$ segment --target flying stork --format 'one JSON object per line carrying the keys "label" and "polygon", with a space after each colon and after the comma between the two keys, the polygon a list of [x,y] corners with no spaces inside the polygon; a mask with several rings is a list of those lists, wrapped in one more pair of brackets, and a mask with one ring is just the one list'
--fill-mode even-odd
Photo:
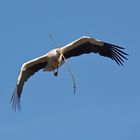
{"label": "flying stork", "polygon": [[22,65],[18,78],[14,92],[11,99],[13,109],[16,110],[16,108],[20,109],[20,99],[24,84],[35,72],[37,72],[42,69],[45,71],[53,71],[55,76],[59,75],[58,74],[58,69],[65,61],[66,63],[66,59],[84,54],[95,53],[105,57],[111,58],[113,60],[119,65],[123,66],[124,60],[125,58],[127,61],[126,55],[129,55],[123,51],[121,50],[125,49],[121,47],[116,45],[101,41],[87,36],[84,36],[68,44],[61,48],[56,48],[50,51],[44,55],[27,62]]}

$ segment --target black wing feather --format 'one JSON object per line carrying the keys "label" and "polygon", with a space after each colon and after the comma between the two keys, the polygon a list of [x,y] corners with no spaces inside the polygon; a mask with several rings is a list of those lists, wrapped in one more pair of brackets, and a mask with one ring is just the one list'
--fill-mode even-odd
{"label": "black wing feather", "polygon": [[124,59],[128,60],[127,59],[125,56],[125,55],[129,55],[121,50],[125,49],[124,48],[111,44],[103,42],[103,43],[102,47],[101,45],[94,44],[88,41],[88,42],[83,43],[72,49],[64,53],[64,55],[66,59],[71,57],[78,56],[83,54],[87,54],[91,53],[91,52],[100,54],[102,56],[110,58],[113,60],[115,60],[118,65],[122,65],[122,67],[124,62],[123,58]]}
{"label": "black wing feather", "polygon": [[23,70],[21,78],[19,83],[17,84],[11,99],[12,105],[12,109],[15,110],[18,108],[20,111],[21,106],[20,108],[20,99],[24,84],[33,74],[43,68],[47,65],[47,62],[43,62],[43,63],[36,64],[31,67],[30,67],[25,70]]}

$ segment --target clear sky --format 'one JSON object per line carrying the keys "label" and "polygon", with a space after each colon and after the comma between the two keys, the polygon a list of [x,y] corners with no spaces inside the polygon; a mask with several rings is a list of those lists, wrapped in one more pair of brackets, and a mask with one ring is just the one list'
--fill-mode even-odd
{"label": "clear sky", "polygon": [[[22,1],[16,0],[0,0],[0,58],[1,62],[0,79],[0,140],[37,140],[41,139],[56,140],[129,140],[140,140],[140,61],[140,0],[68,0],[26,0]],[[56,47],[61,47],[84,35],[89,36],[125,47],[125,51],[129,54],[128,61],[125,61],[125,67],[120,67],[111,60],[97,55],[91,54],[69,59],[68,62],[72,69],[76,78],[77,90],[75,96],[73,93],[73,83],[66,65],[62,66],[59,70],[59,74],[57,78],[53,76],[53,73],[46,73],[41,71],[37,73],[27,81],[24,87],[21,101],[22,109],[20,112],[13,112],[9,103],[12,93],[13,93],[21,65],[25,62],[44,54],[51,49]],[[51,33],[57,42],[57,46],[52,41],[48,35]]]}

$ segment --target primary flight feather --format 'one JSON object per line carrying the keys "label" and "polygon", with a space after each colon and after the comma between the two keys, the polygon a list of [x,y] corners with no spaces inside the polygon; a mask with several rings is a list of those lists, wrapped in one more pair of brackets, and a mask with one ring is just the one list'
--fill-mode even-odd
{"label": "primary flight feather", "polygon": [[14,92],[11,99],[12,105],[12,107],[15,111],[17,108],[17,106],[20,110],[20,99],[24,84],[33,74],[41,69],[42,69],[45,71],[53,71],[55,76],[57,76],[58,72],[58,68],[65,62],[65,58],[66,59],[84,54],[94,53],[98,54],[97,53],[102,56],[110,58],[115,61],[118,65],[122,65],[123,67],[124,59],[128,60],[127,59],[126,56],[129,55],[122,50],[125,49],[116,45],[104,42],[90,37],[84,36],[80,38],[72,42],[61,48],[57,48],[50,51],[44,55],[42,56],[27,62],[22,65],[18,79],[16,85]]}

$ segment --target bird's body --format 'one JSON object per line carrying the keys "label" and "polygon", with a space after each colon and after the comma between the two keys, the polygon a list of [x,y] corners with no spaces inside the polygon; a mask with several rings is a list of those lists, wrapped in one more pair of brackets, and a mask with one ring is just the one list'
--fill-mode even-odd
{"label": "bird's body", "polygon": [[24,84],[28,79],[33,74],[41,69],[42,69],[45,71],[53,71],[55,76],[57,76],[58,72],[58,68],[63,64],[64,64],[65,60],[71,57],[80,56],[78,55],[93,53],[97,53],[101,55],[102,56],[110,58],[113,60],[115,60],[117,64],[122,65],[123,65],[124,61],[123,59],[128,59],[124,56],[127,55],[126,53],[121,50],[124,49],[124,48],[108,43],[89,37],[85,36],[82,37],[72,42],[61,48],[57,48],[50,51],[44,55],[27,62],[22,65],[20,73],[18,79],[11,101],[13,101],[13,109],[16,109],[17,105],[20,109],[20,99],[22,91]]}
{"label": "bird's body", "polygon": [[53,71],[59,67],[64,63],[64,60],[61,58],[63,57],[61,53],[58,52],[61,51],[59,48],[55,48],[57,49],[54,49],[50,51],[46,54],[47,59],[48,58],[47,62],[48,62],[44,69],[44,71]]}

